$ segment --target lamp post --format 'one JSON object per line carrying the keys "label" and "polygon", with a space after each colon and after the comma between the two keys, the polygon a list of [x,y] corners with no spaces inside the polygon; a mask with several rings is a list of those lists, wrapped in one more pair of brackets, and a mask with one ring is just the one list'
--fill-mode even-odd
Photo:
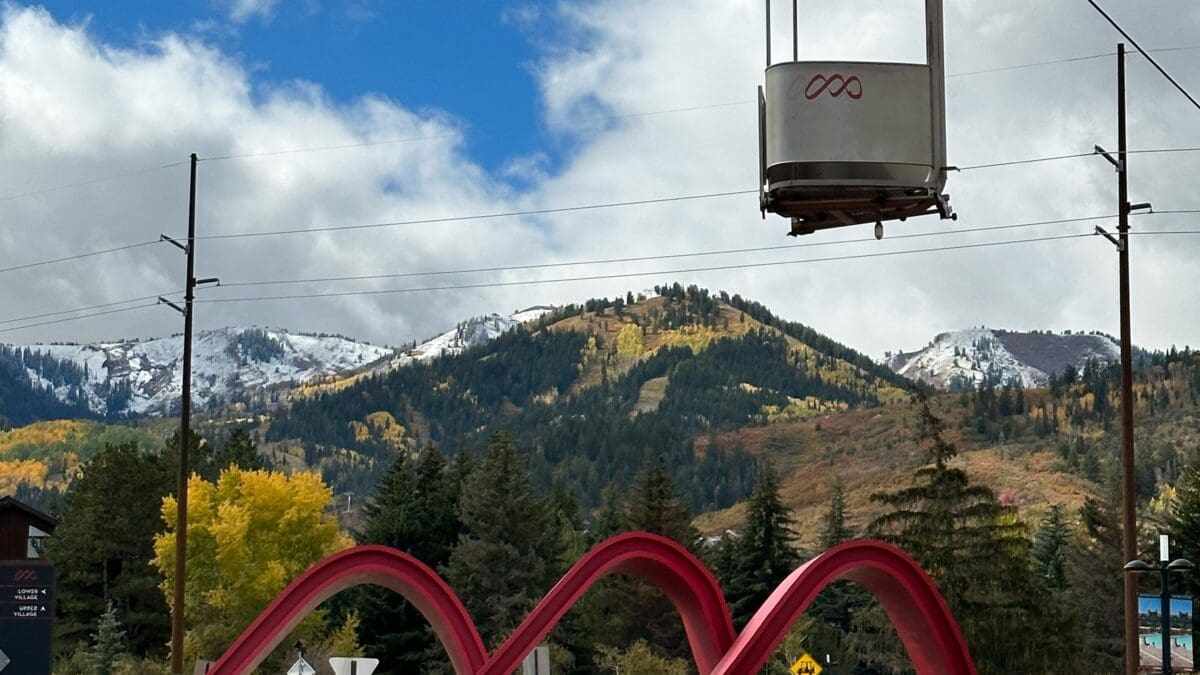
{"label": "lamp post", "polygon": [[1148,573],[1156,570],[1160,571],[1161,604],[1160,613],[1162,632],[1162,642],[1161,673],[1168,675],[1173,673],[1171,662],[1171,640],[1170,623],[1171,611],[1170,604],[1169,575],[1173,572],[1190,572],[1196,569],[1194,563],[1182,558],[1169,562],[1169,544],[1168,535],[1160,535],[1160,559],[1157,567],[1139,559],[1131,560],[1123,566],[1126,574]]}

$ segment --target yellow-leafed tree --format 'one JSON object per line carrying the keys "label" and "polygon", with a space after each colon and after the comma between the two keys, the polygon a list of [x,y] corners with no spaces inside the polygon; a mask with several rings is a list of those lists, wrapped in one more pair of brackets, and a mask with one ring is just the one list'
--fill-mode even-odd
{"label": "yellow-leafed tree", "polygon": [[643,350],[643,334],[641,326],[631,323],[623,325],[616,338],[617,352],[619,355],[636,357],[640,356]]}
{"label": "yellow-leafed tree", "polygon": [[[215,484],[194,475],[189,482],[187,581],[185,592],[185,651],[188,662],[196,658],[216,659],[285,586],[316,561],[353,544],[339,529],[336,520],[328,511],[333,493],[315,473],[299,473],[292,475],[262,470],[248,471],[233,467],[223,471]],[[163,501],[162,515],[168,529],[155,537],[155,565],[165,579],[161,586],[169,605],[173,599],[175,576],[175,527],[177,503],[172,495]],[[319,614],[305,621],[298,630],[310,639],[320,639],[323,627]]]}

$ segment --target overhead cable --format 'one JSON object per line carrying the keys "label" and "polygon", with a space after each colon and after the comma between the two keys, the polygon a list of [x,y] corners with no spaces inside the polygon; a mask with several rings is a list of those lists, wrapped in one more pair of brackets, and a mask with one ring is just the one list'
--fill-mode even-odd
{"label": "overhead cable", "polygon": [[282,295],[199,299],[194,302],[213,303],[249,302],[396,294],[534,285],[653,276],[665,276],[689,273],[772,267],[824,262],[866,259],[935,252],[981,248],[1098,236],[1093,232],[1011,240],[894,251],[845,255],[816,258],[721,265],[640,272],[633,272],[500,282],[486,282],[438,286]]}
{"label": "overhead cable", "polygon": [[1200,103],[1177,81],[1148,53],[1144,50],[1130,34],[1126,31],[1094,0],[1087,0],[1120,34],[1130,41],[1137,50],[1142,53],[1145,57],[1171,84],[1193,104],[1200,111]]}
{"label": "overhead cable", "polygon": [[[877,240],[872,236],[864,238],[809,242],[768,246],[617,258],[568,261],[569,262],[541,263],[431,271],[295,279],[222,282],[222,287],[235,287],[303,284],[452,275],[609,264],[763,252],[858,243],[872,243]],[[1039,221],[953,230],[944,230],[888,236],[889,241],[895,240],[960,234],[1109,219],[1116,218],[1115,214]]]}

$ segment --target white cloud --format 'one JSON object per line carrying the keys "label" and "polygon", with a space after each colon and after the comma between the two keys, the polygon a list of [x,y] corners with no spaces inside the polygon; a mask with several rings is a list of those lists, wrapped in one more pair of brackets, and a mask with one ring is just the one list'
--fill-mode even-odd
{"label": "white cloud", "polygon": [[[200,164],[198,225],[201,235],[409,220],[752,189],[758,175],[755,107],[742,104],[662,115],[634,113],[752,99],[763,72],[761,1],[649,2],[595,0],[542,11],[528,22],[553,33],[536,68],[547,128],[571,153],[553,170],[536,153],[512,159],[494,176],[471,160],[460,120],[368,94],[349,104],[334,103],[311,83],[255,82],[244,67],[194,39],[167,34],[146,50],[115,49],[39,10],[9,8],[0,30],[0,193],[11,194],[186,158],[193,150],[205,157],[426,136],[432,140]],[[284,237],[200,241],[198,274],[232,281],[408,272],[798,243],[807,246],[782,252],[480,275],[278,287],[205,289],[203,298],[504,281],[838,256],[1091,230],[1091,223],[903,240],[898,235],[1114,212],[1115,176],[1103,160],[1084,158],[951,175],[948,188],[961,218],[956,224],[925,218],[889,224],[885,240],[828,246],[838,240],[870,238],[869,228],[845,228],[791,241],[781,218],[760,219],[755,195],[559,214]],[[1107,242],[1093,238],[958,251],[537,286],[198,306],[201,326],[255,323],[350,334],[391,343],[432,335],[466,315],[545,302],[569,302],[677,280],[740,293],[871,354],[923,345],[939,331],[973,325],[1117,331],[1116,258]],[[1115,147],[1112,58],[948,79],[949,161],[959,165],[1088,151],[1095,143]],[[176,167],[135,177],[0,202],[0,259],[13,264],[183,233],[186,214],[186,167]],[[1024,0],[1001,5],[953,0],[947,3],[947,69],[953,73],[1112,51],[1116,37],[1090,7]],[[179,286],[183,265],[177,250],[162,245],[0,276],[0,314],[12,317],[145,295]],[[1134,336],[1139,345],[1200,344],[1191,308],[1200,300],[1200,237],[1143,237],[1133,240]],[[802,2],[801,57],[920,58],[920,2],[857,1],[824,7]],[[1200,145],[1200,115],[1137,57],[1130,57],[1130,146],[1136,148]],[[1130,197],[1165,209],[1195,208],[1200,154],[1134,156]],[[0,341],[170,334],[180,325],[173,312],[150,309],[0,336]],[[1192,45],[1200,19],[1177,0],[1118,18],[1150,48]],[[1159,55],[1181,81],[1200,91],[1196,50]],[[1196,228],[1194,217],[1150,216],[1134,221],[1143,230]],[[783,28],[775,32],[777,59],[791,48]],[[778,2],[775,15],[786,19],[791,4]]]}
{"label": "white cloud", "polygon": [[231,20],[237,23],[242,23],[256,17],[263,20],[269,20],[280,0],[220,0],[220,4],[225,7]]}

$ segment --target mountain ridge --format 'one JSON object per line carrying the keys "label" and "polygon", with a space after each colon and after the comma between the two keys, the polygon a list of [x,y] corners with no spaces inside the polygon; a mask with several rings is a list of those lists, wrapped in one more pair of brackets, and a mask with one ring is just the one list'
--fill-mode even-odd
{"label": "mountain ridge", "polygon": [[995,386],[1012,382],[1026,389],[1047,387],[1053,374],[1062,375],[1069,367],[1081,371],[1091,359],[1106,365],[1119,360],[1119,344],[1110,336],[1100,333],[1032,331],[1024,332],[978,327],[940,333],[925,347],[919,350],[885,355],[886,364],[899,374],[942,390],[957,391],[972,389],[985,384]]}

